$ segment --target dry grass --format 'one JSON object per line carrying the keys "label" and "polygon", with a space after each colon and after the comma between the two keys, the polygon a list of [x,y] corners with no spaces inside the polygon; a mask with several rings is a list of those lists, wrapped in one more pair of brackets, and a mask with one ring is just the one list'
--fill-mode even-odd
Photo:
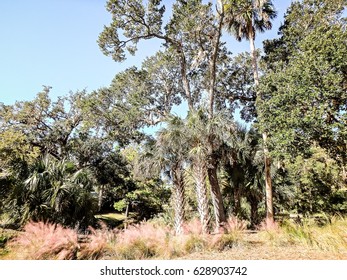
{"label": "dry grass", "polygon": [[86,241],[81,244],[78,254],[78,259],[90,260],[94,260],[102,258],[108,251],[112,250],[115,239],[115,232],[107,229],[106,224],[101,224],[101,229],[95,229],[91,227],[88,228],[90,233],[85,237]]}
{"label": "dry grass", "polygon": [[148,222],[130,226],[124,230],[112,231],[104,227],[97,229],[89,228],[90,233],[86,235],[83,242],[77,242],[77,233],[73,230],[64,228],[60,226],[40,223],[30,223],[25,227],[25,231],[12,241],[7,258],[18,259],[149,259],[284,259],[347,259],[347,220],[343,218],[333,218],[325,226],[319,226],[310,222],[296,223],[287,221],[280,226],[276,223],[272,224],[264,222],[258,230],[252,232],[245,230],[246,222],[231,218],[226,226],[227,231],[223,234],[201,234],[201,227],[198,220],[194,220],[184,226],[185,234],[176,237],[171,229],[164,225]]}
{"label": "dry grass", "polygon": [[228,218],[225,226],[227,231],[230,232],[236,232],[245,231],[247,228],[249,223],[248,221],[242,220],[235,216],[232,216]]}
{"label": "dry grass", "polygon": [[64,260],[67,259],[76,259],[76,256],[78,248],[77,235],[76,231],[57,225],[40,222],[30,222],[24,227],[24,231],[11,241],[10,245],[13,256],[16,259],[29,259],[33,260],[52,259]]}

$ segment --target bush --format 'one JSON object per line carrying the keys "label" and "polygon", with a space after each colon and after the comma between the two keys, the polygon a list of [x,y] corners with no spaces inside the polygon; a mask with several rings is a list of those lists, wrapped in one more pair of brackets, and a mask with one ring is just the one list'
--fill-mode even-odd
{"label": "bush", "polygon": [[225,226],[225,227],[228,232],[243,231],[247,229],[249,222],[244,220],[242,220],[235,216],[232,216],[228,218],[226,223]]}
{"label": "bush", "polygon": [[163,255],[168,247],[168,243],[170,235],[170,230],[166,227],[160,226],[153,224],[147,222],[136,225],[129,226],[126,230],[119,232],[116,237],[115,253],[117,258],[122,259],[141,259],[150,258],[156,256]]}
{"label": "bush", "polygon": [[314,223],[310,220],[304,220],[301,225],[293,223],[287,223],[284,228],[286,232],[294,242],[304,245],[318,248],[322,250],[328,251],[332,251],[347,250],[347,235],[346,231],[347,225],[347,220],[343,218],[339,217],[332,217],[329,222],[322,226],[318,225]]}
{"label": "bush", "polygon": [[236,234],[221,234],[223,235],[218,235],[213,239],[211,249],[220,251],[227,250],[232,248],[239,243],[241,239],[240,235]]}
{"label": "bush", "polygon": [[30,222],[24,226],[24,232],[20,233],[16,238],[14,238],[11,245],[17,259],[43,260],[50,259],[56,259],[60,260],[73,259],[77,259],[77,252],[79,247],[78,242],[77,234],[74,230],[62,227],[61,225],[38,222]]}
{"label": "bush", "polygon": [[100,229],[95,229],[91,227],[88,228],[89,234],[85,236],[86,242],[82,243],[79,250],[78,255],[78,259],[96,260],[102,258],[111,248],[110,244],[114,243],[115,237],[115,233],[107,229],[106,225],[102,225]]}

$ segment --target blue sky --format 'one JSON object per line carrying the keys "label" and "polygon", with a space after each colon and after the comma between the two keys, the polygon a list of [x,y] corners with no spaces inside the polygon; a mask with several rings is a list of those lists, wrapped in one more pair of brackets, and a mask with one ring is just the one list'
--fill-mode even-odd
{"label": "blue sky", "polygon": [[[0,0],[0,102],[7,104],[12,104],[17,100],[32,100],[41,89],[43,85],[52,86],[52,99],[58,96],[65,95],[72,91],[85,89],[89,92],[104,86],[108,86],[116,73],[134,65],[139,66],[144,58],[154,53],[159,47],[158,41],[144,43],[139,46],[139,51],[135,57],[129,57],[126,62],[120,63],[115,62],[109,57],[104,56],[100,50],[96,41],[104,26],[110,22],[111,17],[105,8],[106,0]],[[278,28],[283,20],[283,15],[291,1],[287,0],[273,0],[278,13],[278,17],[275,22],[272,30],[258,36],[256,41],[257,47],[261,47],[261,42],[265,39],[274,38],[277,34]],[[233,53],[249,50],[248,42],[239,43],[228,37],[228,42]],[[170,7],[173,0],[164,0]]]}

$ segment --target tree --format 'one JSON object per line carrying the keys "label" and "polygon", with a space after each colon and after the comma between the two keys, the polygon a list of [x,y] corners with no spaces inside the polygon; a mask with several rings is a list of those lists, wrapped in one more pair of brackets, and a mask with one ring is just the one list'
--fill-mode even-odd
{"label": "tree", "polygon": [[214,114],[213,118],[210,118],[208,114],[202,115],[201,119],[206,128],[205,140],[206,146],[206,159],[208,179],[211,187],[211,196],[214,210],[216,231],[220,230],[226,220],[226,215],[219,180],[218,172],[223,161],[223,156],[225,152],[225,146],[227,142],[229,142],[235,132],[235,124],[231,118],[228,110],[222,110]]}
{"label": "tree", "polygon": [[13,105],[7,105],[1,104],[0,108],[1,130],[15,130],[23,134],[28,144],[31,147],[39,149],[41,154],[50,154],[58,159],[61,159],[67,156],[69,148],[69,142],[75,131],[80,125],[82,121],[82,113],[79,105],[82,101],[85,95],[85,91],[72,93],[68,96],[58,98],[54,103],[49,97],[50,87],[44,87],[43,91],[38,93],[35,99],[31,101],[25,101],[17,102]]}
{"label": "tree", "polygon": [[114,142],[104,137],[99,137],[91,131],[80,130],[76,134],[70,143],[71,151],[69,156],[79,168],[88,168],[92,173],[94,181],[94,190],[98,192],[98,210],[103,211],[113,209],[113,204],[115,200],[119,199],[117,189],[125,189],[130,172],[127,167],[128,163],[126,159],[122,155],[119,149],[114,146]]}
{"label": "tree", "polygon": [[187,118],[186,127],[186,133],[188,136],[189,148],[188,157],[191,162],[193,174],[192,173],[193,178],[194,178],[198,210],[203,233],[207,233],[209,224],[210,217],[209,212],[209,202],[207,194],[207,188],[206,184],[207,176],[207,165],[206,160],[207,156],[206,141],[207,137],[206,124],[206,116],[202,110],[195,112],[190,112]]}
{"label": "tree", "polygon": [[30,167],[40,155],[38,149],[31,146],[26,136],[22,133],[11,128],[9,129],[3,129],[0,133],[0,207],[0,214],[5,210],[7,201],[14,187],[19,184],[28,176]]}
{"label": "tree", "polygon": [[[257,96],[256,105],[262,103],[263,97],[261,93],[257,88],[259,85],[259,77],[257,61],[257,56],[254,41],[256,35],[256,31],[263,32],[267,29],[271,29],[272,25],[271,20],[275,18],[277,14],[271,0],[249,0],[245,1],[241,0],[229,0],[225,2],[226,18],[226,26],[229,31],[235,35],[236,39],[240,41],[244,38],[249,40],[252,59],[254,82],[256,88]],[[273,202],[272,193],[271,170],[271,162],[267,145],[267,131],[263,131],[264,157],[266,194],[267,218],[269,221],[273,221]]]}
{"label": "tree", "polygon": [[319,213],[340,214],[346,213],[347,207],[346,199],[347,194],[344,182],[341,180],[340,167],[336,160],[329,157],[324,149],[312,146],[310,149],[311,153],[311,157],[297,156],[291,160],[286,160],[286,168],[288,171],[288,178],[294,187],[293,200],[291,207],[294,211],[305,215],[309,214],[310,215]]}
{"label": "tree", "polygon": [[[126,59],[126,51],[133,55],[136,51],[138,42],[142,40],[156,39],[162,42],[166,52],[178,66],[179,72],[178,80],[181,84],[183,91],[182,99],[187,102],[188,107],[191,112],[201,105],[201,98],[204,93],[208,93],[208,110],[209,118],[213,119],[216,107],[216,101],[218,93],[217,89],[221,82],[218,78],[218,73],[224,71],[226,67],[226,61],[230,58],[230,54],[221,40],[224,14],[223,5],[219,5],[214,13],[211,3],[203,4],[201,0],[187,1],[177,1],[173,4],[171,17],[167,24],[163,24],[163,15],[165,11],[165,6],[161,6],[161,1],[148,1],[147,6],[141,0],[123,1],[116,1],[110,0],[107,4],[107,9],[112,15],[115,20],[100,34],[98,42],[101,49],[105,55],[110,55],[116,61],[122,61]],[[207,145],[209,145],[208,176],[214,196],[214,204],[218,210],[218,225],[225,221],[224,208],[220,193],[220,188],[217,176],[217,167],[218,163],[217,152],[213,150],[215,137],[213,127],[209,126],[209,132],[210,136]]]}
{"label": "tree", "polygon": [[285,22],[281,29],[281,37],[274,41],[268,41],[266,45],[266,54],[264,59],[269,69],[263,80],[261,90],[266,101],[261,106],[260,126],[272,133],[271,141],[275,148],[277,156],[292,158],[297,155],[311,157],[312,147],[319,146],[327,151],[328,155],[338,161],[342,171],[346,165],[346,119],[347,89],[346,80],[347,66],[344,58],[347,54],[346,35],[346,19],[341,16],[347,2],[342,0],[330,1],[314,1],[308,0],[301,3],[292,3],[285,18]]}
{"label": "tree", "polygon": [[156,174],[161,174],[163,178],[167,178],[171,187],[171,198],[174,210],[174,225],[175,231],[178,235],[183,233],[183,223],[185,219],[185,183],[184,172],[186,160],[186,156],[188,147],[187,139],[185,134],[184,123],[181,118],[174,116],[169,116],[166,122],[166,127],[161,129],[157,133],[157,139],[148,138],[137,164],[137,174],[141,174],[141,176],[149,178]]}
{"label": "tree", "polygon": [[36,221],[40,220],[47,221],[73,227],[77,226],[83,228],[93,223],[94,219],[94,213],[96,209],[96,201],[91,194],[93,183],[91,173],[86,169],[76,169],[72,162],[64,160],[60,161],[49,155],[37,160],[25,181],[15,185],[6,205],[7,210],[11,215],[14,220],[20,224],[23,224],[31,219]]}
{"label": "tree", "polygon": [[252,122],[256,117],[255,106],[256,96],[254,84],[254,79],[252,65],[252,58],[249,52],[244,52],[226,60],[226,64],[224,69],[218,73],[218,77],[216,101],[216,107],[218,111],[223,110],[230,110],[230,116],[234,114],[236,109],[240,109],[241,118],[247,122]]}

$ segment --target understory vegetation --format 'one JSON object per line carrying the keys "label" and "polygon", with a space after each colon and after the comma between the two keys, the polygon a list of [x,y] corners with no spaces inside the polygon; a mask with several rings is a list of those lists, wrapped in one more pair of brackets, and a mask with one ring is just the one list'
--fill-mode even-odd
{"label": "understory vegetation", "polygon": [[[139,67],[134,66],[116,74],[110,85],[91,92],[78,91],[52,101],[48,85],[32,100],[0,105],[0,258],[31,259],[118,259],[181,258],[196,254],[230,252],[255,248],[292,248],[296,246],[321,251],[336,253],[337,258],[346,258],[347,205],[347,39],[346,0],[305,0],[292,2],[285,14],[276,39],[264,40],[262,50],[255,47],[256,34],[271,29],[277,12],[271,0],[175,1],[169,10],[164,0],[133,0],[125,1],[107,0],[106,9],[112,16],[112,22],[100,33],[98,44],[102,52],[117,62],[122,62],[130,55],[135,55],[140,41],[161,42],[161,49],[153,55],[144,59]],[[249,41],[251,50],[233,55],[232,39]]]}
{"label": "understory vegetation", "polygon": [[[18,233],[9,240],[5,249],[1,249],[1,259],[30,259],[34,260],[51,259],[82,259],[118,259],[123,260],[146,259],[176,259],[188,257],[196,258],[194,254],[200,253],[199,258],[213,254],[220,257],[236,250],[243,250],[249,253],[248,259],[261,259],[267,257],[260,255],[257,251],[262,248],[266,248],[270,252],[277,249],[286,250],[293,248],[298,248],[294,256],[287,255],[289,259],[301,259],[300,251],[311,250],[311,254],[307,255],[306,258],[321,259],[324,252],[333,259],[344,259],[347,255],[347,248],[346,219],[339,217],[334,217],[319,225],[311,220],[304,220],[300,224],[289,220],[284,221],[281,225],[277,223],[269,225],[263,223],[256,232],[250,232],[246,230],[245,222],[234,217],[228,220],[227,229],[223,234],[202,234],[202,228],[199,220],[194,220],[184,225],[184,233],[178,236],[174,234],[174,230],[160,221],[155,220],[130,226],[124,230],[111,230],[104,226],[97,229],[90,227],[84,235],[75,230],[63,227],[59,225],[40,222],[31,222],[26,225],[23,232]],[[1,232],[2,240],[7,237]],[[254,254],[252,257],[252,246]]]}

